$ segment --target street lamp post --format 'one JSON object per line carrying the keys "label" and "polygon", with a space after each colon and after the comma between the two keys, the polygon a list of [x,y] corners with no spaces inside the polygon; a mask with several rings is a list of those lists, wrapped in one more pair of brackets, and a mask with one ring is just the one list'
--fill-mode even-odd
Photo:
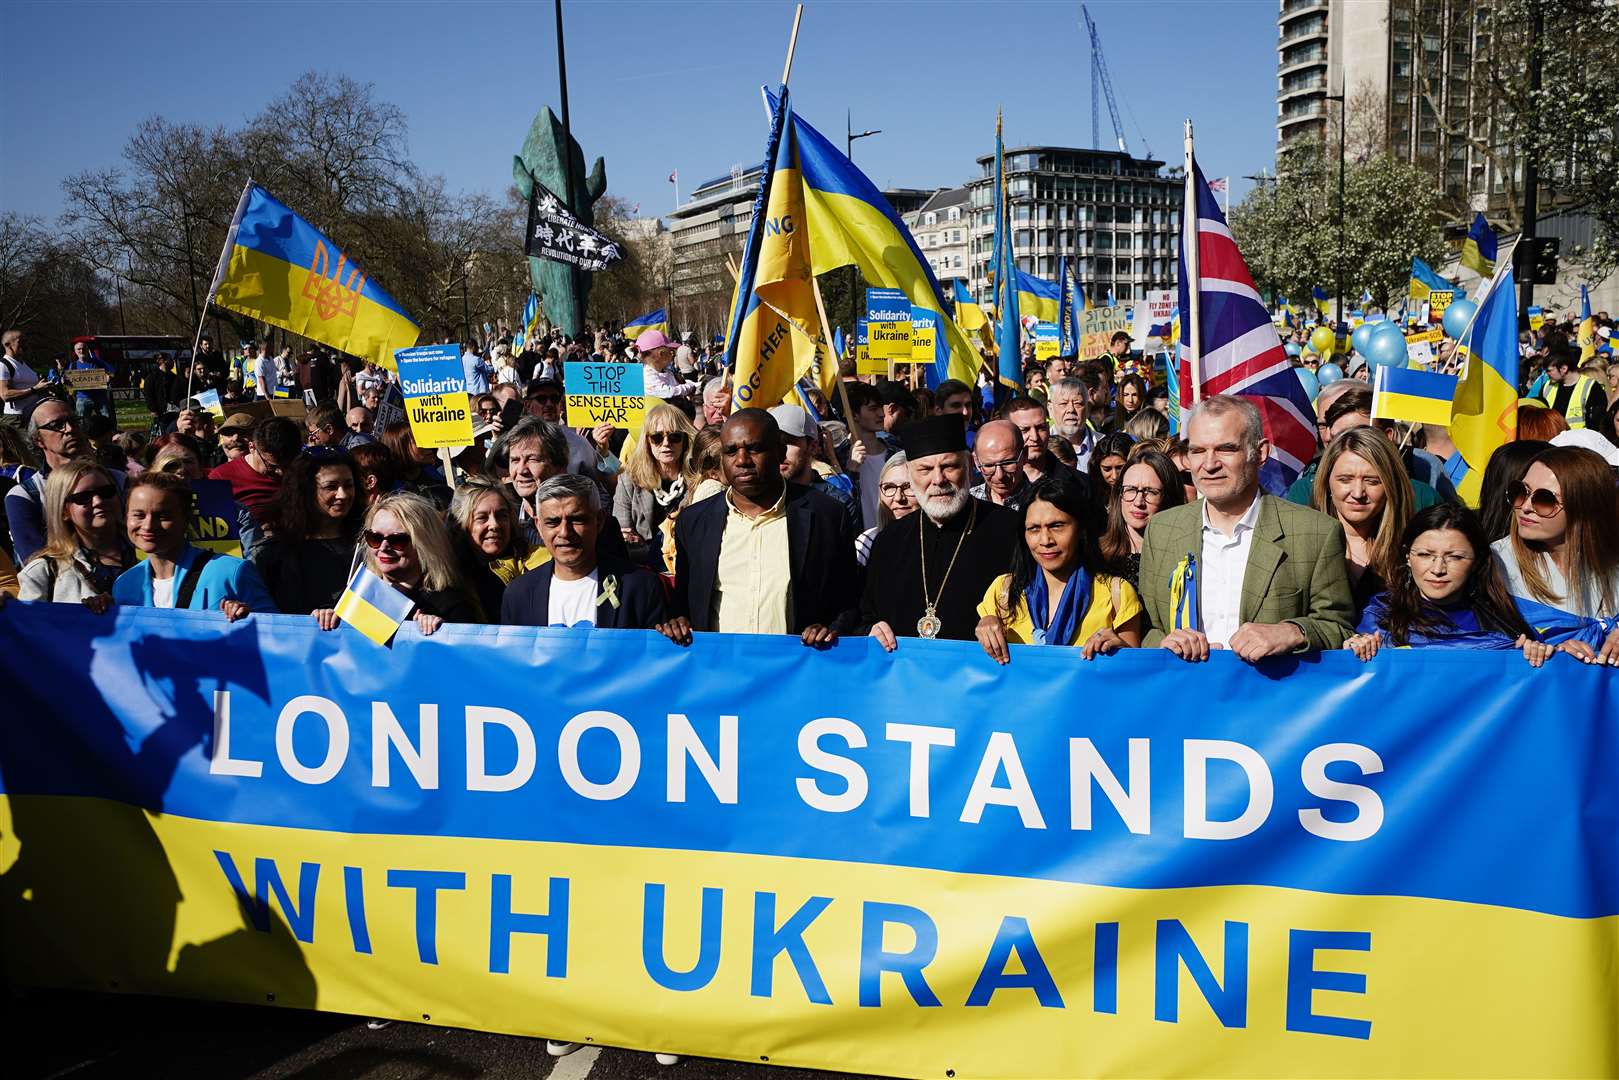
{"label": "street lamp post", "polygon": [[[854,265],[849,268],[849,285],[851,312],[850,341],[852,349],[855,336],[859,308],[855,288],[858,270]],[[852,113],[846,110],[846,154],[852,165],[853,159],[852,149],[854,141],[882,133],[880,129],[870,129],[857,133],[852,131]]]}
{"label": "street lamp post", "polygon": [[1326,95],[1326,101],[1335,101],[1340,104],[1339,133],[1339,167],[1336,221],[1337,235],[1336,270],[1336,299],[1335,334],[1344,321],[1343,302],[1345,287],[1344,273],[1345,183],[1345,155],[1347,122],[1346,95],[1342,92],[1337,95]]}

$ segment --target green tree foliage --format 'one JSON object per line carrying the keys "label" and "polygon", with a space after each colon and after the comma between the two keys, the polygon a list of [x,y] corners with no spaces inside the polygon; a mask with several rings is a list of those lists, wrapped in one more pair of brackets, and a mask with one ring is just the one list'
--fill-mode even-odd
{"label": "green tree foliage", "polygon": [[[1258,185],[1229,215],[1233,232],[1260,289],[1289,297],[1297,304],[1307,303],[1314,285],[1334,292],[1338,262],[1338,180],[1336,155],[1329,159],[1315,145],[1293,149],[1285,159],[1286,169],[1275,182]],[[1437,262],[1445,252],[1438,192],[1423,171],[1384,154],[1348,164],[1345,176],[1343,261],[1345,310],[1357,303],[1363,290],[1370,290],[1376,303],[1386,308],[1406,292],[1412,256]]]}

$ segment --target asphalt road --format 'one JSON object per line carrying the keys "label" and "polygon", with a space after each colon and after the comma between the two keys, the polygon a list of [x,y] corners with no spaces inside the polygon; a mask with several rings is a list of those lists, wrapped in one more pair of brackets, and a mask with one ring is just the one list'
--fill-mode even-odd
{"label": "asphalt road", "polygon": [[473,1080],[824,1080],[849,1075],[692,1058],[671,1067],[658,1066],[651,1054],[590,1046],[563,1058],[549,1058],[540,1040],[397,1022],[371,1031],[364,1018],[293,1010],[125,996],[49,993],[14,999],[5,1009],[5,1074],[12,1080],[146,1080],[150,1078],[197,1080]]}

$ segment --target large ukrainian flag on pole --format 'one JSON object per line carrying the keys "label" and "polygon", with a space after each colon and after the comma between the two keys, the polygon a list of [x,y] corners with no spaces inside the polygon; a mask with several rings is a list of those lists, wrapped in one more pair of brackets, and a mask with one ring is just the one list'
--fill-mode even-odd
{"label": "large ukrainian flag on pole", "polygon": [[1471,268],[1481,276],[1493,275],[1497,250],[1497,238],[1482,213],[1476,213],[1463,246],[1460,262],[1462,266]]}
{"label": "large ukrainian flag on pole", "polygon": [[1041,322],[1057,324],[1060,313],[1060,289],[1058,283],[1039,278],[1018,269],[1016,276],[1020,315],[1026,317],[1032,315]]}
{"label": "large ukrainian flag on pole", "polygon": [[770,408],[789,398],[797,381],[812,368],[819,341],[819,316],[814,297],[804,192],[787,88],[783,84],[772,102],[772,118],[766,160],[770,164],[762,177],[743,258],[728,338],[728,365],[735,369],[734,398],[737,408]]}
{"label": "large ukrainian flag on pole", "polygon": [[998,112],[997,124],[994,187],[995,224],[994,249],[989,266],[995,286],[995,304],[999,320],[997,337],[998,375],[1001,382],[1021,389],[1023,385],[1021,353],[1019,346],[1020,323],[1019,296],[1015,284],[1017,275],[1010,226],[1010,213],[1005,194],[1003,174],[1002,120]]}
{"label": "large ukrainian flag on pole", "polygon": [[1456,390],[1450,425],[1451,438],[1469,469],[1457,484],[1458,493],[1470,506],[1478,507],[1486,463],[1497,448],[1516,438],[1519,363],[1515,283],[1509,259],[1501,261],[1489,291],[1457,346],[1457,355],[1463,357],[1466,367]]}
{"label": "large ukrainian flag on pole", "polygon": [[[807,243],[812,273],[819,275],[849,265],[857,265],[869,286],[901,289],[913,305],[938,314],[946,310],[943,291],[910,232],[875,185],[818,131],[794,114],[786,118],[792,138],[781,138],[797,164],[791,180],[800,188],[804,216],[798,220],[807,222]],[[956,321],[941,317],[938,349],[949,354],[939,368],[953,378],[973,385],[982,362],[980,356]]]}
{"label": "large ukrainian flag on pole", "polygon": [[329,239],[251,180],[244,190],[230,228],[210,292],[212,301],[220,306],[389,368],[394,368],[393,352],[416,344],[421,329],[387,293]]}

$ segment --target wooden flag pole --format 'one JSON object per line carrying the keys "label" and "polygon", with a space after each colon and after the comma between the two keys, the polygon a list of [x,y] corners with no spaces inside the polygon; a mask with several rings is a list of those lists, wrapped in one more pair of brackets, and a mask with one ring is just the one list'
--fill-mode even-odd
{"label": "wooden flag pole", "polygon": [[784,86],[788,84],[796,46],[796,42],[804,8],[803,3],[797,3],[796,9],[784,66],[781,82]]}

